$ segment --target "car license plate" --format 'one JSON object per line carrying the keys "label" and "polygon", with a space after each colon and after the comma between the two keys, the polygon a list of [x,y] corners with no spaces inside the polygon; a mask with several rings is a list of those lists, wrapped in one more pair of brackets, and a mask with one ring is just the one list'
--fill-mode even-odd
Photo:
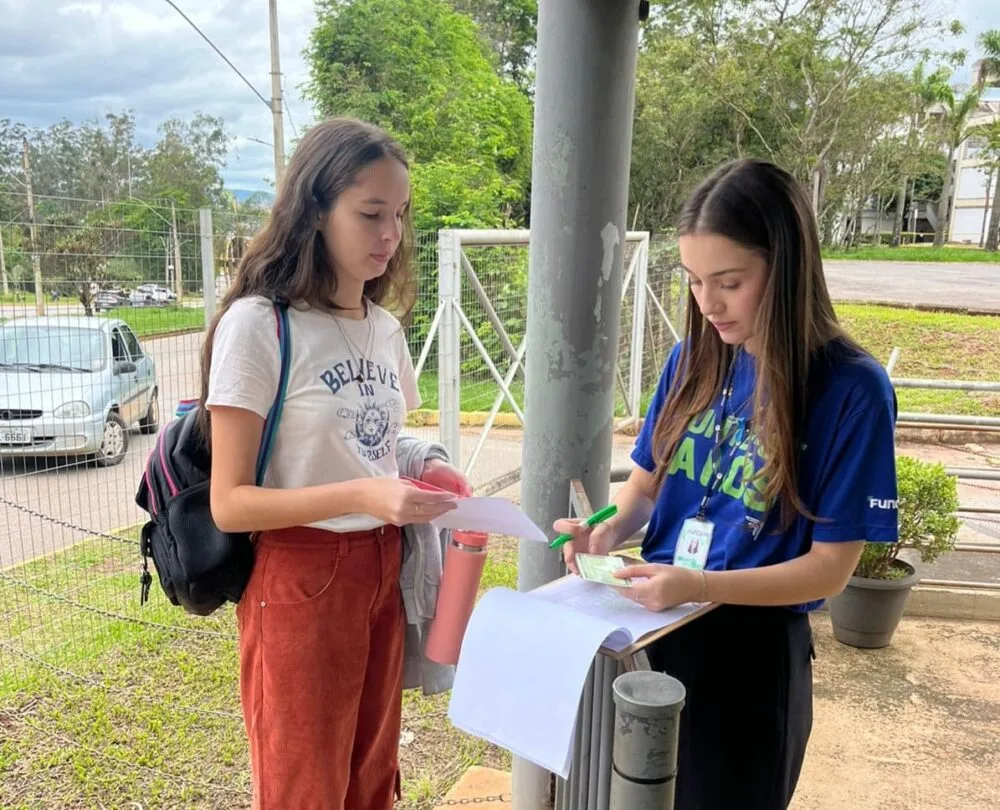
{"label": "car license plate", "polygon": [[18,428],[16,429],[0,429],[0,444],[12,445],[21,444],[30,444],[33,439],[32,430],[29,428]]}

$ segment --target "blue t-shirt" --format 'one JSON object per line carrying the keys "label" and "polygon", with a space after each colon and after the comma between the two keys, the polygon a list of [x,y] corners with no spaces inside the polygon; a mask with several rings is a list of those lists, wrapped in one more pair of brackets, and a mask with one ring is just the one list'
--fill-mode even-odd
{"label": "blue t-shirt", "polygon": [[[739,352],[733,369],[732,390],[723,425],[721,448],[711,457],[721,396],[701,415],[692,420],[673,457],[654,507],[642,548],[643,556],[649,562],[672,563],[675,544],[684,520],[696,515],[716,463],[725,476],[707,505],[706,518],[715,525],[705,569],[718,570],[760,567],[790,560],[807,553],[813,542],[896,542],[898,535],[894,431],[897,408],[895,393],[885,369],[873,358],[836,339],[819,351],[812,365],[808,387],[805,444],[799,456],[798,491],[806,510],[822,520],[816,522],[798,514],[787,532],[780,532],[780,507],[769,509],[761,494],[762,482],[751,480],[763,464],[750,420],[752,415],[756,362],[746,351]],[[649,472],[654,472],[652,432],[678,368],[681,344],[677,345],[669,358],[632,454],[633,461]],[[802,611],[811,611],[823,603],[819,601],[789,607]]]}

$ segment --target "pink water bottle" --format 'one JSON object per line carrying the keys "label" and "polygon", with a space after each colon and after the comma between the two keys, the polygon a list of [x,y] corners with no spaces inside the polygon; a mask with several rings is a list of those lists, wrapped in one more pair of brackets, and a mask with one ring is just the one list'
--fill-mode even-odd
{"label": "pink water bottle", "polygon": [[488,537],[487,533],[455,530],[446,549],[442,581],[438,596],[436,610],[425,649],[425,656],[430,660],[440,664],[451,665],[457,664],[465,631],[473,610],[486,557]]}

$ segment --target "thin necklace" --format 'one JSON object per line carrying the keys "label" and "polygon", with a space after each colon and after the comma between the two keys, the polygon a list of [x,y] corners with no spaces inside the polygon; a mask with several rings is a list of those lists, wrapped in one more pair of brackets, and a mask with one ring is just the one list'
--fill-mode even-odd
{"label": "thin necklace", "polygon": [[364,351],[359,350],[357,346],[350,338],[340,323],[336,315],[332,315],[333,319],[345,342],[348,346],[350,350],[358,354],[357,362],[358,372],[354,378],[355,382],[362,383],[364,380],[364,372],[363,365],[365,358],[369,356],[372,349],[374,334],[374,329],[369,306],[367,305],[367,301],[364,299],[362,307],[365,311],[364,319],[367,323],[368,327],[368,331]]}

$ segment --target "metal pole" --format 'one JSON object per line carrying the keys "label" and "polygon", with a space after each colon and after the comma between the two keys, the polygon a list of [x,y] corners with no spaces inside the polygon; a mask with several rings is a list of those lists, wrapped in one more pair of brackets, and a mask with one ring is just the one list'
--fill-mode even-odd
{"label": "metal pole", "polygon": [[[891,383],[897,388],[948,390],[959,390],[973,392],[1000,392],[1000,382],[982,381],[948,380],[902,378],[891,378]],[[891,375],[891,370],[887,365],[887,370]]]}
{"label": "metal pole", "polygon": [[35,294],[36,312],[38,316],[44,316],[46,312],[39,254],[38,249],[37,221],[33,191],[30,158],[30,148],[27,138],[23,138],[23,164],[30,226],[31,256]]}
{"label": "metal pole", "polygon": [[208,327],[214,317],[216,309],[216,286],[214,252],[214,241],[212,211],[210,208],[201,208],[200,213],[200,232],[203,286],[203,297],[205,320],[206,327]]}
{"label": "metal pole", "polygon": [[181,302],[183,295],[182,268],[182,262],[181,247],[177,225],[176,208],[175,203],[172,199],[171,204],[171,226],[174,254],[174,291],[177,298],[177,304]]}
{"label": "metal pole", "polygon": [[9,294],[9,285],[4,252],[3,231],[1,226],[0,228],[0,283],[2,283],[2,294],[5,296]]}
{"label": "metal pole", "polygon": [[[537,525],[547,528],[566,514],[570,479],[580,477],[596,504],[605,505],[609,489],[619,328],[640,4],[630,0],[541,0],[539,7],[529,263],[527,340],[536,348],[527,353],[522,494],[522,507]],[[519,756],[512,763],[514,810],[543,810],[552,806],[552,776]],[[533,541],[519,544],[518,590],[528,591],[562,574],[561,554]]]}
{"label": "metal pole", "polygon": [[959,415],[918,413],[910,412],[900,412],[897,416],[897,421],[918,422],[930,424],[934,423],[943,424],[959,424],[979,426],[1000,426],[1000,417],[983,417]]}
{"label": "metal pole", "polygon": [[281,82],[277,8],[277,0],[269,0],[270,53],[271,61],[271,77],[272,95],[271,104],[273,124],[274,163],[275,169],[275,185],[277,189],[280,185],[285,165],[284,135],[283,126],[283,98]]}
{"label": "metal pole", "polygon": [[646,294],[648,263],[648,238],[637,246],[638,258],[634,279],[633,311],[627,409],[631,418],[635,420],[639,419],[642,393],[642,379],[645,339]]}
{"label": "metal pole", "polygon": [[438,290],[441,318],[438,333],[438,377],[439,439],[456,465],[460,465],[460,432],[459,428],[461,403],[460,382],[460,356],[461,340],[460,325],[455,305],[460,299],[461,282],[460,259],[462,248],[459,234],[453,230],[440,230],[438,237]]}
{"label": "metal pole", "polygon": [[900,357],[901,353],[901,349],[898,347],[894,347],[891,352],[890,356],[885,368],[887,374],[892,375]]}
{"label": "metal pole", "polygon": [[637,671],[623,674],[616,679],[613,687],[616,709],[610,801],[610,810],[669,810],[673,809],[680,720],[686,694],[683,683],[665,674],[649,671]]}

